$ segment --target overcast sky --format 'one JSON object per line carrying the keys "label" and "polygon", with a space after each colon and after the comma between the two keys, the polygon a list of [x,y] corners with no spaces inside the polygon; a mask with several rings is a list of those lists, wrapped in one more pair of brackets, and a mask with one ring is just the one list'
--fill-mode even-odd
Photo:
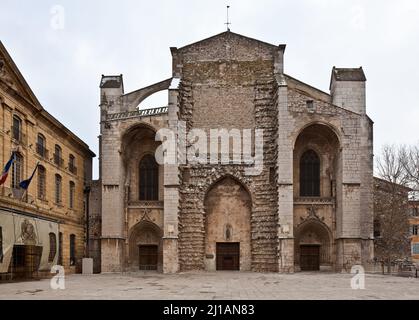
{"label": "overcast sky", "polygon": [[[331,67],[363,67],[367,77],[367,112],[375,123],[375,153],[379,154],[382,144],[395,143],[413,144],[419,141],[419,1],[415,0],[342,0],[252,1],[236,0],[226,1],[122,0],[118,1],[88,0],[55,1],[43,0],[0,0],[0,38],[43,106],[98,153],[99,117],[99,82],[102,74],[124,74],[125,92],[171,77],[171,57],[169,47],[179,47],[225,31],[226,5],[230,4],[231,31],[275,44],[287,44],[284,72],[328,93]],[[146,101],[145,106],[157,106],[166,104],[167,99],[161,95]],[[95,177],[98,171],[95,161]]]}

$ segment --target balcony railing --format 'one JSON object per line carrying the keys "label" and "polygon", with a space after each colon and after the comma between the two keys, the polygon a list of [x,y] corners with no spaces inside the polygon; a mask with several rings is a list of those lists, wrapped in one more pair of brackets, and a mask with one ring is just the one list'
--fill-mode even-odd
{"label": "balcony railing", "polygon": [[59,167],[63,167],[64,163],[64,161],[59,154],[55,154],[54,152],[53,158],[54,164],[55,164]]}
{"label": "balcony railing", "polygon": [[332,205],[335,203],[334,198],[330,197],[298,197],[294,198],[294,204],[317,204]]}
{"label": "balcony railing", "polygon": [[43,158],[48,159],[49,157],[49,150],[48,150],[42,145],[38,143],[36,145],[36,150],[37,154]]}
{"label": "balcony railing", "polygon": [[164,202],[162,201],[146,201],[132,200],[130,201],[129,202],[129,207],[134,208],[139,208],[143,209],[148,208],[159,209],[163,209],[164,205]]}
{"label": "balcony railing", "polygon": [[15,127],[12,126],[11,131],[11,136],[13,141],[20,144],[27,145],[27,139],[26,135],[22,133],[21,128]]}
{"label": "balcony railing", "polygon": [[70,163],[69,162],[68,167],[69,171],[75,175],[77,175],[77,168],[74,164]]}

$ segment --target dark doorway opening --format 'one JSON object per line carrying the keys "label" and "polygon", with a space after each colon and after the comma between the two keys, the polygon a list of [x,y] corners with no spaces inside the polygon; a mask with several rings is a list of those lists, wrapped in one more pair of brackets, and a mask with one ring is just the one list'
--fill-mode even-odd
{"label": "dark doorway opening", "polygon": [[320,269],[320,246],[318,245],[302,245],[300,248],[300,265],[301,271],[319,271]]}
{"label": "dark doorway opening", "polygon": [[12,275],[13,279],[33,279],[37,277],[41,258],[42,254],[42,247],[38,246],[24,245],[14,245],[13,250],[12,260],[9,269],[9,273]]}
{"label": "dark doorway opening", "polygon": [[223,270],[236,271],[240,271],[240,243],[217,243],[216,249],[217,269],[219,271]]}
{"label": "dark doorway opening", "polygon": [[158,262],[158,246],[156,245],[140,245],[139,248],[139,269],[142,270],[157,270]]}

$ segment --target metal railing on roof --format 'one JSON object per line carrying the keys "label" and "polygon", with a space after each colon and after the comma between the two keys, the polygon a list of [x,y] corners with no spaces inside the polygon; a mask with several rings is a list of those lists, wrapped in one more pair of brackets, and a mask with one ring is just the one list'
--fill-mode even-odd
{"label": "metal railing on roof", "polygon": [[155,108],[139,110],[122,112],[120,113],[108,114],[107,116],[107,120],[110,121],[126,119],[131,118],[141,117],[152,116],[162,114],[164,114],[168,112],[168,107],[166,106],[164,107]]}

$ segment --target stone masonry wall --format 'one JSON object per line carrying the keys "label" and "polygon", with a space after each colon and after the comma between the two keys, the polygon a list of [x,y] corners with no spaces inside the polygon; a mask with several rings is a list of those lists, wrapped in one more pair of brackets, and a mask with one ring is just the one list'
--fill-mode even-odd
{"label": "stone masonry wall", "polygon": [[101,267],[101,247],[100,245],[101,237],[101,185],[100,180],[96,180],[92,182],[92,183],[89,201],[90,206],[89,211],[88,229],[89,235],[89,245],[88,249],[90,258],[93,258],[94,268],[94,273],[100,273]]}
{"label": "stone masonry wall", "polygon": [[231,38],[226,37],[211,41],[211,47],[205,43],[193,47],[189,47],[183,51],[183,66],[179,100],[180,104],[180,120],[186,121],[188,130],[192,128],[212,129],[223,128],[251,129],[256,128],[264,130],[264,161],[263,172],[258,176],[245,176],[244,171],[245,165],[212,165],[206,164],[182,166],[181,170],[179,233],[179,257],[181,270],[204,269],[205,247],[205,223],[206,215],[204,203],[207,193],[214,183],[226,176],[231,176],[240,182],[248,189],[252,199],[251,226],[251,269],[255,271],[277,271],[277,191],[273,173],[276,167],[276,152],[277,119],[273,98],[276,84],[274,80],[274,62],[271,49],[263,46],[256,46],[243,39]]}

